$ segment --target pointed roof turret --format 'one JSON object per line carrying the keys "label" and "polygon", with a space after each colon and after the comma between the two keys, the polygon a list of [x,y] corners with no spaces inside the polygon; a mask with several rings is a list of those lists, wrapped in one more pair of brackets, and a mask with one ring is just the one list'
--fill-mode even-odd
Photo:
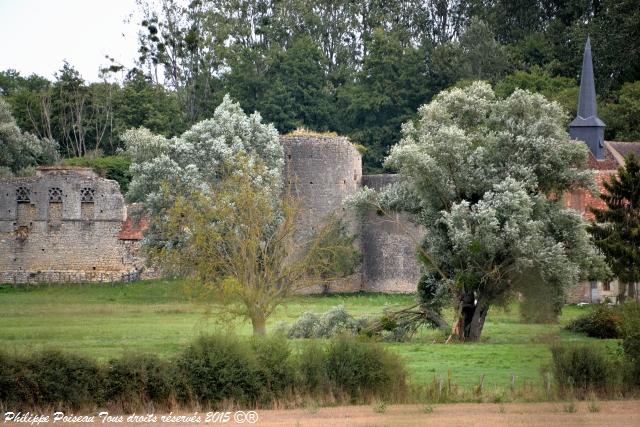
{"label": "pointed roof turret", "polygon": [[604,159],[604,131],[605,123],[597,116],[597,106],[592,58],[590,38],[588,37],[585,45],[581,75],[580,89],[577,115],[570,125],[570,133],[573,138],[579,139],[585,141],[594,155],[598,159]]}
{"label": "pointed roof turret", "polygon": [[[588,36],[584,51],[581,78],[577,117],[571,125],[586,126],[604,126],[604,124],[597,115],[597,109],[595,88],[591,48],[590,38]],[[578,121],[583,122],[578,125]],[[584,123],[585,120],[590,123]]]}

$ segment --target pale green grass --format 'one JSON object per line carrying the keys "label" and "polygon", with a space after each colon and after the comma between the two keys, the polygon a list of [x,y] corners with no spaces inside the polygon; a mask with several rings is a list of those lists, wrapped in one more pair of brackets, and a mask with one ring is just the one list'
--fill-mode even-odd
{"label": "pale green grass", "polygon": [[[23,353],[45,348],[58,348],[87,355],[103,360],[119,356],[125,352],[148,352],[168,357],[177,353],[200,334],[229,331],[246,336],[251,334],[250,322],[219,323],[215,306],[207,316],[205,305],[188,300],[181,281],[153,281],[127,284],[82,285],[57,285],[19,288],[0,286],[0,347],[5,351]],[[454,384],[464,387],[477,384],[480,375],[485,374],[485,388],[508,387],[512,374],[517,376],[516,384],[521,385],[526,381],[538,385],[542,382],[541,369],[550,362],[549,343],[556,341],[586,341],[613,348],[617,346],[616,340],[593,340],[561,330],[561,326],[587,310],[566,306],[560,325],[534,325],[520,323],[516,304],[507,309],[491,308],[483,335],[483,342],[476,344],[442,344],[443,336],[437,331],[423,330],[410,343],[384,344],[404,358],[412,383],[429,383],[436,377],[447,379],[450,370]],[[321,313],[337,305],[344,305],[349,313],[357,317],[380,314],[385,307],[402,307],[413,303],[414,297],[410,295],[354,294],[355,295],[302,296],[291,298],[269,319],[268,328],[272,329],[279,322],[292,323],[304,311]]]}

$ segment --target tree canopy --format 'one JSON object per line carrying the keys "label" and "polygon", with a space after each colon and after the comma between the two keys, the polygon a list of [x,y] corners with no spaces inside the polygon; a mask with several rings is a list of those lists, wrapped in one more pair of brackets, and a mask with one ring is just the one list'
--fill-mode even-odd
{"label": "tree canopy", "polygon": [[517,90],[506,98],[497,98],[488,84],[477,82],[461,89],[457,88],[442,92],[432,102],[421,107],[417,123],[408,122],[403,127],[403,138],[392,150],[386,162],[399,171],[400,181],[378,194],[368,189],[360,196],[362,201],[372,202],[386,210],[410,211],[427,232],[420,246],[420,259],[424,262],[427,273],[453,296],[459,308],[466,305],[468,316],[463,316],[458,331],[463,339],[479,340],[487,312],[491,305],[504,303],[534,276],[537,281],[536,286],[565,288],[576,283],[581,278],[608,274],[603,257],[594,246],[579,214],[563,207],[561,195],[566,191],[593,186],[591,174],[584,170],[587,153],[585,145],[570,140],[564,124],[564,115],[559,105],[531,92]]}

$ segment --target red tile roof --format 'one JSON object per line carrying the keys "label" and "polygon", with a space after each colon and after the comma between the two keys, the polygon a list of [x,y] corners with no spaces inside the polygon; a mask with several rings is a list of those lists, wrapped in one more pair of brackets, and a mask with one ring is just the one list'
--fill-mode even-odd
{"label": "red tile roof", "polygon": [[137,221],[132,218],[132,216],[128,216],[123,223],[120,231],[118,237],[121,240],[142,240],[143,236],[143,232],[148,228],[149,222],[148,218],[144,216]]}

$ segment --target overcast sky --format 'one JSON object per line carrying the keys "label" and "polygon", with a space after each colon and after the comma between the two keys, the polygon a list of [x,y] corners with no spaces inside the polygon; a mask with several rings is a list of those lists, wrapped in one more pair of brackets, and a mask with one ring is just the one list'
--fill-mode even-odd
{"label": "overcast sky", "polygon": [[15,69],[25,76],[35,73],[51,79],[56,71],[61,68],[65,59],[79,71],[85,80],[97,81],[100,66],[108,65],[105,55],[112,56],[128,67],[132,66],[137,53],[137,28],[134,22],[124,23],[137,9],[134,0],[0,0],[0,70]]}

